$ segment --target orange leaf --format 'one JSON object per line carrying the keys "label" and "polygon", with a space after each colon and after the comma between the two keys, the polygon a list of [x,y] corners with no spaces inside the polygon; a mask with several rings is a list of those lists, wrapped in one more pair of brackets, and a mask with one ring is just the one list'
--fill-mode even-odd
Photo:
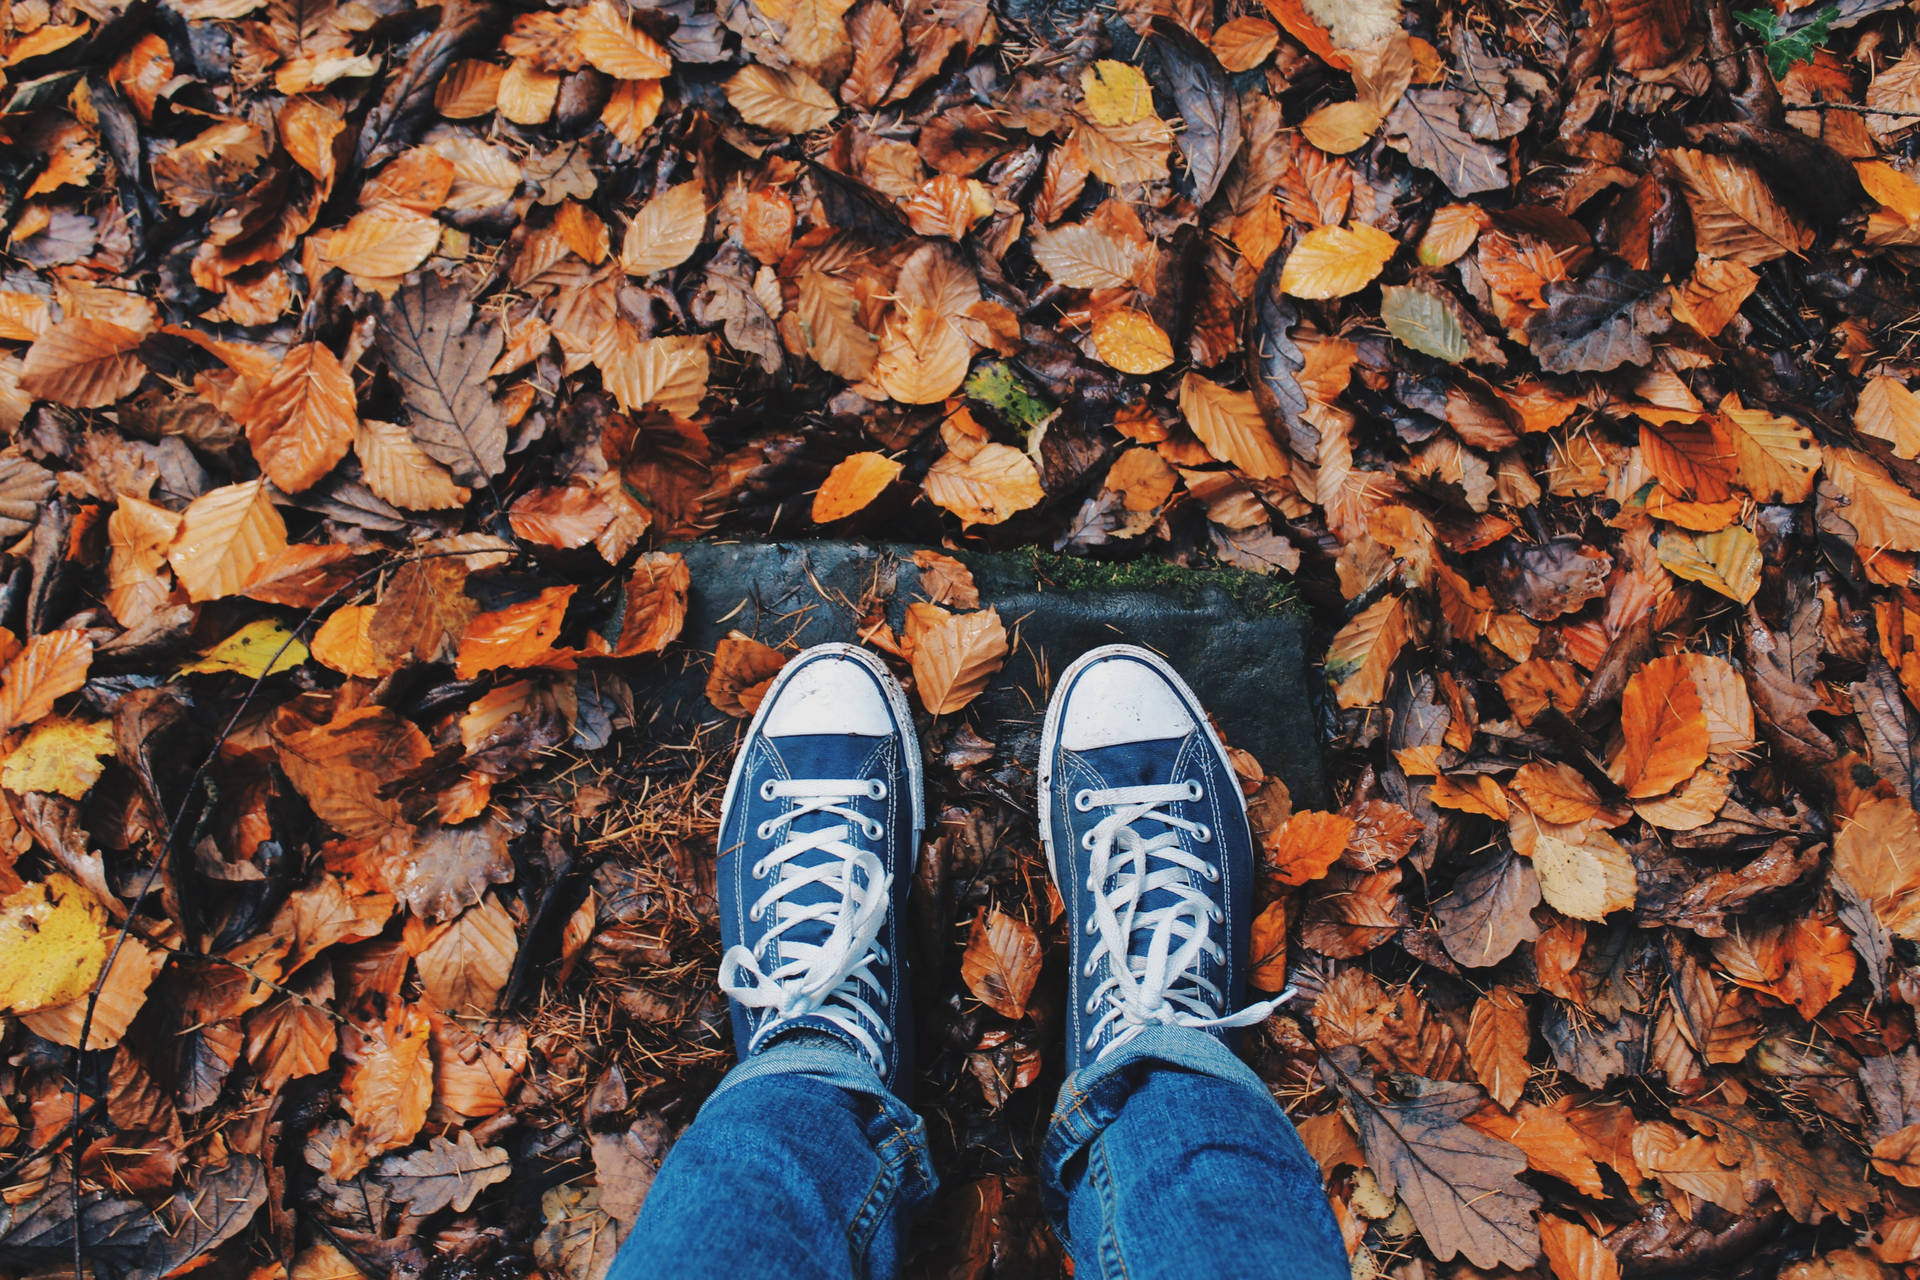
{"label": "orange leaf", "polygon": [[1623,745],[1610,763],[1610,775],[1635,799],[1663,795],[1687,779],[1706,761],[1710,742],[1707,722],[1698,693],[1682,659],[1670,656],[1651,660],[1630,678],[1621,699],[1620,720]]}
{"label": "orange leaf", "polygon": [[1095,349],[1102,361],[1120,372],[1139,375],[1149,374],[1168,367],[1174,360],[1172,344],[1166,333],[1145,313],[1127,307],[1101,313],[1093,322],[1092,337]]}
{"label": "orange leaf", "polygon": [[1286,32],[1334,70],[1347,71],[1353,65],[1348,57],[1334,45],[1325,28],[1309,14],[1301,0],[1265,0],[1267,9]]}
{"label": "orange leaf", "polygon": [[738,717],[750,716],[758,707],[772,681],[786,661],[786,656],[736,630],[721,639],[715,651],[712,668],[705,690],[709,700],[719,711]]}
{"label": "orange leaf", "polygon": [[467,680],[488,670],[549,665],[554,655],[553,645],[576,587],[566,585],[548,588],[532,599],[474,617],[460,643],[456,663],[456,676]]}
{"label": "orange leaf", "polygon": [[1330,812],[1302,811],[1293,814],[1283,826],[1266,840],[1267,868],[1275,878],[1288,885],[1302,885],[1322,877],[1340,859],[1356,826],[1353,818]]}
{"label": "orange leaf", "polygon": [[963,708],[983,691],[989,679],[1000,669],[1008,653],[1008,637],[996,609],[952,616],[927,629],[914,644],[911,662],[921,703],[934,715],[950,714]]}
{"label": "orange leaf", "polygon": [[1391,235],[1364,223],[1347,227],[1324,226],[1313,229],[1301,238],[1284,262],[1280,282],[1282,291],[1297,298],[1330,299],[1355,293],[1373,281],[1398,250],[1398,243]]}
{"label": "orange leaf", "polygon": [[667,50],[645,33],[631,26],[624,10],[605,0],[595,0],[580,11],[576,29],[576,40],[579,53],[598,70],[618,80],[661,80],[672,72],[672,60]]}
{"label": "orange leaf", "polygon": [[1619,1260],[1598,1237],[1581,1225],[1557,1216],[1543,1215],[1540,1220],[1541,1244],[1556,1280],[1620,1280]]}
{"label": "orange leaf", "polygon": [[1475,1004],[1470,1019],[1466,1047],[1468,1061],[1476,1078],[1487,1088],[1490,1097],[1504,1109],[1511,1111],[1521,1096],[1530,1074],[1528,1056],[1531,1039],[1529,1012],[1523,999],[1510,988],[1497,985]]}
{"label": "orange leaf", "polygon": [[348,1062],[340,1087],[351,1128],[336,1139],[329,1155],[331,1176],[350,1179],[364,1168],[372,1156],[410,1143],[424,1123],[433,1094],[433,1075],[428,1050],[430,1020],[415,1006],[395,1002],[384,1024],[349,1024],[342,1039],[342,1051]]}
{"label": "orange leaf", "polygon": [[28,350],[18,384],[27,395],[75,408],[103,408],[133,393],[145,376],[146,368],[135,353],[144,336],[137,331],[111,322],[73,315],[39,335]]}
{"label": "orange leaf", "polygon": [[315,633],[311,647],[312,657],[321,664],[344,674],[364,679],[380,679],[398,669],[401,661],[395,656],[379,654],[371,641],[370,628],[375,609],[372,605],[347,605],[335,610]]}
{"label": "orange leaf", "polygon": [[971,992],[994,1011],[1010,1019],[1022,1018],[1041,967],[1042,950],[1031,926],[996,909],[990,913],[983,909],[976,917],[962,961],[962,977]]}
{"label": "orange leaf", "polygon": [[1249,981],[1255,989],[1267,992],[1279,992],[1286,988],[1288,919],[1285,899],[1276,899],[1255,917],[1251,928]]}
{"label": "orange leaf", "polygon": [[94,648],[85,631],[76,629],[48,632],[30,639],[0,674],[0,734],[33,722],[49,713],[57,699],[81,688],[86,680]]}
{"label": "orange leaf", "polygon": [[844,518],[865,508],[899,476],[904,465],[877,452],[868,451],[851,455],[836,464],[816,494],[812,506],[812,517],[818,523],[827,523]]}
{"label": "orange leaf", "polygon": [[617,514],[600,494],[577,484],[529,491],[515,501],[509,512],[509,522],[517,535],[543,545],[564,549],[579,547],[593,541]]}
{"label": "orange leaf", "polygon": [[690,576],[682,555],[671,552],[651,552],[638,557],[624,589],[624,606],[619,635],[613,649],[613,657],[627,657],[647,653],[661,653],[678,637],[685,623]]}
{"label": "orange leaf", "polygon": [[1252,478],[1265,479],[1287,475],[1289,465],[1251,393],[1229,389],[1190,371],[1182,380],[1178,403],[1188,424],[1213,456],[1231,464]]}
{"label": "orange leaf", "polygon": [[301,492],[319,481],[344,457],[352,442],[358,421],[353,384],[336,357],[323,345],[309,341],[290,349],[269,378],[247,399],[237,416],[244,422],[255,459],[278,488],[289,493]]}
{"label": "orange leaf", "polygon": [[1274,25],[1262,19],[1251,17],[1240,17],[1225,23],[1215,31],[1210,45],[1226,71],[1237,73],[1250,70],[1264,61],[1278,45],[1279,32]]}

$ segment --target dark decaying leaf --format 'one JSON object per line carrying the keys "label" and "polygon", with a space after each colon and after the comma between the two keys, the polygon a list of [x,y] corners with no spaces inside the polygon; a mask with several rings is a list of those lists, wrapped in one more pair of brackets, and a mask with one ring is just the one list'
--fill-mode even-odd
{"label": "dark decaying leaf", "polygon": [[1185,127],[1175,137],[1186,162],[1196,204],[1204,206],[1212,199],[1242,143],[1242,119],[1239,101],[1214,53],[1182,25],[1167,19],[1156,19],[1152,37],[1170,93]]}
{"label": "dark decaying leaf", "polygon": [[507,430],[486,374],[503,347],[499,330],[489,322],[475,320],[463,287],[428,272],[416,276],[380,309],[379,344],[407,405],[410,430],[423,449],[464,484],[480,484],[504,468]]}
{"label": "dark decaying leaf", "polygon": [[470,1132],[461,1131],[456,1142],[435,1135],[424,1149],[405,1156],[386,1156],[377,1163],[380,1175],[398,1197],[416,1214],[430,1214],[450,1206],[464,1213],[484,1189],[507,1178],[511,1172],[508,1154],[503,1148],[478,1146]]}
{"label": "dark decaying leaf", "polygon": [[1541,1203],[1540,1195],[1515,1177],[1528,1163],[1520,1149],[1462,1123],[1486,1101],[1483,1092],[1474,1086],[1399,1074],[1389,1076],[1390,1097],[1377,1097],[1373,1070],[1363,1064],[1358,1048],[1346,1047],[1321,1054],[1321,1073],[1351,1107],[1368,1161],[1386,1194],[1400,1196],[1429,1246],[1443,1260],[1463,1255],[1477,1267],[1527,1267],[1540,1252],[1532,1215]]}
{"label": "dark decaying leaf", "polygon": [[1466,99],[1462,91],[1442,88],[1408,90],[1387,118],[1381,134],[1390,145],[1406,153],[1409,160],[1439,177],[1457,197],[1506,187],[1508,180],[1500,152],[1471,136],[1459,121]]}
{"label": "dark decaying leaf", "polygon": [[1497,964],[1513,952],[1515,947],[1540,935],[1531,913],[1541,900],[1539,881],[1530,861],[1518,857],[1510,849],[1499,847],[1485,852],[1453,880],[1452,891],[1434,905],[1440,936],[1449,954],[1460,964],[1479,969]]}
{"label": "dark decaying leaf", "polygon": [[1292,451],[1305,461],[1314,462],[1318,458],[1319,431],[1303,417],[1309,400],[1295,377],[1304,368],[1304,358],[1289,332],[1298,321],[1298,313],[1279,285],[1285,256],[1276,252],[1269,257],[1254,285],[1253,306],[1248,310],[1244,342],[1249,386],[1269,424],[1281,423]]}
{"label": "dark decaying leaf", "polygon": [[1547,307],[1527,324],[1530,343],[1543,368],[1556,373],[1611,370],[1628,363],[1644,363],[1652,357],[1650,337],[1664,331],[1670,323],[1664,284],[1654,276],[1633,269],[1614,259],[1605,260],[1583,279],[1546,286]]}

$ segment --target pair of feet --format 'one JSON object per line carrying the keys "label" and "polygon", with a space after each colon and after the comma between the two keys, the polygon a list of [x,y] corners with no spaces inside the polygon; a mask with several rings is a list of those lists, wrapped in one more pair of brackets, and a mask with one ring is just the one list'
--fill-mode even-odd
{"label": "pair of feet", "polygon": [[[736,1045],[743,1060],[781,1036],[802,1029],[837,1037],[861,1053],[897,1095],[912,1071],[907,985],[900,929],[924,822],[921,756],[905,694],[876,656],[853,646],[830,644],[807,649],[785,665],[757,712],[740,749],[723,803],[718,881],[724,945],[719,983],[731,998]],[[1190,689],[1166,663],[1142,649],[1114,645],[1085,654],[1064,673],[1049,705],[1041,746],[1039,805],[1042,838],[1073,936],[1067,1069],[1084,1067],[1152,1025],[1186,1026],[1219,1036],[1267,1017],[1277,1000],[1240,1008],[1252,907],[1253,850],[1244,800],[1223,747]]]}

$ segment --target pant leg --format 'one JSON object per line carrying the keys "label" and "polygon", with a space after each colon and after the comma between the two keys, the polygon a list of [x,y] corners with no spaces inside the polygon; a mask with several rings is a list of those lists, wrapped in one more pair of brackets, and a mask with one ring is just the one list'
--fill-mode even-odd
{"label": "pant leg", "polygon": [[1287,1117],[1254,1072],[1214,1038],[1187,1027],[1152,1027],[1064,1082],[1042,1153],[1043,1193],[1056,1230],[1074,1258],[1076,1280],[1233,1277],[1237,1280],[1348,1280],[1350,1265],[1316,1166]]}
{"label": "pant leg", "polygon": [[776,1043],[731,1071],[669,1152],[642,1206],[637,1221],[610,1270],[608,1280],[743,1280],[763,1276],[885,1280],[898,1272],[907,1231],[935,1186],[922,1120],[886,1090],[865,1060],[830,1037],[795,1036]]}

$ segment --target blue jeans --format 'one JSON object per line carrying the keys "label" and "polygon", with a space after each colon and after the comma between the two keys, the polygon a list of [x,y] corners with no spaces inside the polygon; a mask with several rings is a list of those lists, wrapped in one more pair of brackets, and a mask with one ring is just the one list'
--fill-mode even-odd
{"label": "blue jeans", "polygon": [[[1214,1276],[1248,1280],[1348,1280],[1348,1259],[1313,1160],[1260,1079],[1216,1039],[1191,1028],[1152,1027],[1064,1082],[1041,1155],[1043,1192],[1053,1225],[1074,1258],[1076,1280]],[[608,1280],[752,1280],[757,1277],[892,1278],[905,1257],[907,1232],[936,1187],[922,1122],[854,1052],[825,1037],[781,1040],[731,1071],[665,1160]]]}

